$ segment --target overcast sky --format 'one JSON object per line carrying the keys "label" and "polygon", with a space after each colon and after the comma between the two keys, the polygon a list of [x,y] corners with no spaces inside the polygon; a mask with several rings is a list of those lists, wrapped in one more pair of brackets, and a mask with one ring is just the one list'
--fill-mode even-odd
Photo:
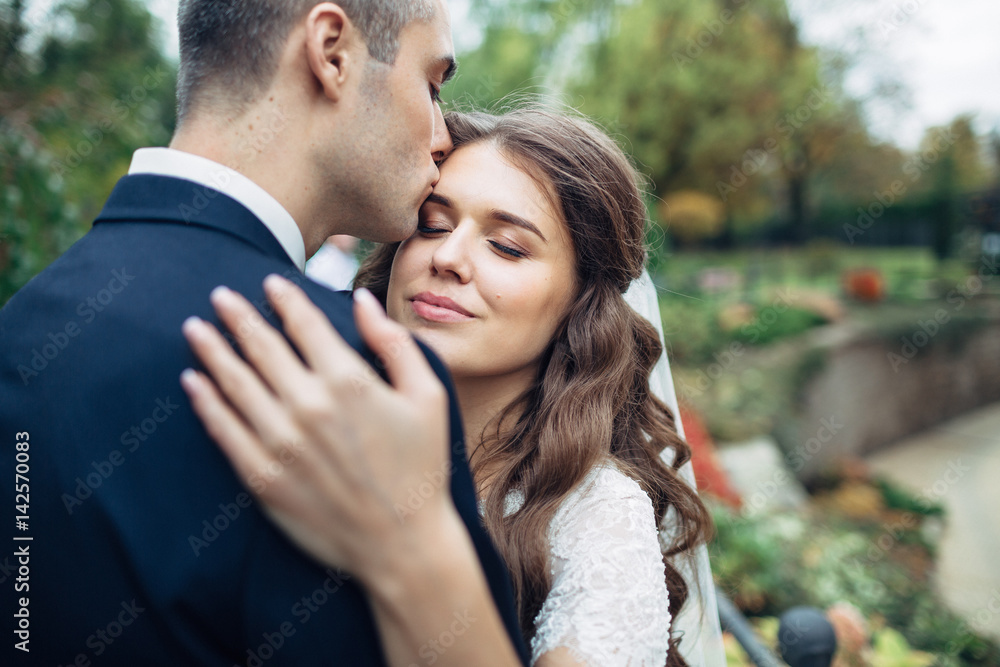
{"label": "overcast sky", "polygon": [[[794,12],[800,19],[805,41],[837,48],[858,47],[857,30],[863,30],[865,52],[847,80],[850,93],[867,98],[880,74],[886,73],[903,82],[908,91],[909,107],[870,104],[870,123],[875,133],[909,148],[915,147],[925,128],[946,123],[961,113],[975,113],[980,133],[1000,128],[1000,0],[789,0]],[[146,4],[163,23],[167,52],[176,56],[176,0],[147,0]],[[457,47],[468,47],[471,34],[463,18],[469,0],[451,0]],[[30,5],[29,18],[42,16],[55,0],[36,0]]]}
{"label": "overcast sky", "polygon": [[908,109],[874,109],[870,119],[873,129],[907,147],[915,147],[926,127],[945,124],[961,113],[975,113],[979,131],[1000,130],[1000,3],[996,0],[790,0],[793,11],[800,19],[805,41],[838,48],[853,44],[854,29],[862,28],[867,36],[864,45],[868,52],[848,78],[848,91],[862,97],[868,95],[878,71],[885,71],[901,80],[908,90],[912,107]]}

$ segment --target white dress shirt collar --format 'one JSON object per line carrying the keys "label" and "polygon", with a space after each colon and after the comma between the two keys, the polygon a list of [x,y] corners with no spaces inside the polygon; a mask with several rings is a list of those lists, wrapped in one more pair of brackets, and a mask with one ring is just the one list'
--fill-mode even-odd
{"label": "white dress shirt collar", "polygon": [[253,213],[268,228],[300,270],[304,271],[306,262],[304,242],[301,231],[288,211],[271,195],[247,177],[232,169],[207,158],[170,148],[143,148],[135,151],[128,174],[150,174],[173,177],[190,181],[219,191],[237,201]]}

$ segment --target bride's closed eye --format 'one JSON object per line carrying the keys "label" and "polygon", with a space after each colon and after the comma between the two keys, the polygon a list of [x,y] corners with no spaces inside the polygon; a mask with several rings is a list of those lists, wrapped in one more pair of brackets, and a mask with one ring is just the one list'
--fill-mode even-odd
{"label": "bride's closed eye", "polygon": [[526,257],[527,253],[511,246],[505,245],[493,240],[488,242],[499,252],[510,257],[518,259]]}
{"label": "bride's closed eye", "polygon": [[417,231],[421,234],[428,235],[434,235],[447,232],[449,230],[445,228],[430,226],[421,222],[417,227]]}
{"label": "bride's closed eye", "polygon": [[[513,244],[508,239],[503,239],[504,242],[493,240],[488,240],[488,243],[499,253],[508,258],[515,259],[520,259],[528,256],[527,252]],[[434,238],[451,231],[450,229],[440,223],[434,223],[427,221],[421,221],[417,227],[417,232],[424,237]]]}

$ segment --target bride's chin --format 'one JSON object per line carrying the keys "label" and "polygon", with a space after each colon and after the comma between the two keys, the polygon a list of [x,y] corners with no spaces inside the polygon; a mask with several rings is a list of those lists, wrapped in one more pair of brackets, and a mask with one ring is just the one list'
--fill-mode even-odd
{"label": "bride's chin", "polygon": [[463,358],[464,351],[458,349],[458,342],[452,337],[443,334],[439,331],[426,330],[416,333],[417,337],[428,345],[445,365],[453,376],[464,369]]}
{"label": "bride's chin", "polygon": [[446,355],[442,352],[448,350],[454,343],[454,339],[436,327],[423,326],[419,323],[408,322],[404,324],[411,334],[432,347],[443,361]]}

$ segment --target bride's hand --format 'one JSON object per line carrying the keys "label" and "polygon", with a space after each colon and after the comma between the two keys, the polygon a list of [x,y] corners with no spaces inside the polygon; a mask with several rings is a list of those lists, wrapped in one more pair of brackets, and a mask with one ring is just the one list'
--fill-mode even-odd
{"label": "bride's hand", "polygon": [[[359,332],[386,367],[391,386],[377,376],[369,365],[337,334],[325,316],[296,284],[272,275],[264,282],[267,295],[304,362],[243,296],[222,287],[212,293],[212,302],[221,320],[238,341],[247,361],[242,360],[212,325],[193,318],[184,324],[184,334],[211,376],[189,370],[181,378],[197,414],[269,516],[301,547],[325,564],[349,570],[364,580],[378,577],[393,564],[384,561],[440,536],[452,534],[459,520],[449,494],[448,395],[410,334],[387,316],[370,292],[359,290],[355,297],[355,315]],[[415,513],[406,504],[417,488],[424,502]],[[438,482],[428,497],[428,479]]]}

